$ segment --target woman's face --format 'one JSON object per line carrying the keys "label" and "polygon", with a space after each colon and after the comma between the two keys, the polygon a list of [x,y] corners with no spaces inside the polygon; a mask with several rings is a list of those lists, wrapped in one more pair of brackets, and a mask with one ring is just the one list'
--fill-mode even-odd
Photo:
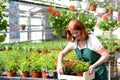
{"label": "woman's face", "polygon": [[70,31],[72,35],[73,36],[77,39],[79,40],[81,38],[80,34],[80,30],[70,30]]}

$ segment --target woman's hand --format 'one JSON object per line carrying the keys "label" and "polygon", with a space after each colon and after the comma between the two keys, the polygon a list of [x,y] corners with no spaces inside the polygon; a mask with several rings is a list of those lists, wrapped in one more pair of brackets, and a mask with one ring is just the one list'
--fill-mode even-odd
{"label": "woman's hand", "polygon": [[62,74],[64,74],[63,71],[62,67],[57,67],[57,73]]}
{"label": "woman's hand", "polygon": [[89,68],[88,72],[90,73],[88,74],[92,74],[95,68],[92,64]]}

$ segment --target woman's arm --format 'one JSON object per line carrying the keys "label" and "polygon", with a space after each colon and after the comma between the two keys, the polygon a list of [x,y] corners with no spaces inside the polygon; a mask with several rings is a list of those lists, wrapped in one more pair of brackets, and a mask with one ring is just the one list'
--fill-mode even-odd
{"label": "woman's arm", "polygon": [[100,59],[95,63],[94,64],[90,66],[89,71],[90,75],[96,67],[104,62],[109,58],[109,53],[104,49],[106,48],[103,48],[98,51],[96,52],[99,53],[101,55]]}
{"label": "woman's arm", "polygon": [[62,63],[63,57],[71,51],[72,51],[72,50],[65,48],[59,53],[58,57],[57,66],[57,73],[63,74]]}

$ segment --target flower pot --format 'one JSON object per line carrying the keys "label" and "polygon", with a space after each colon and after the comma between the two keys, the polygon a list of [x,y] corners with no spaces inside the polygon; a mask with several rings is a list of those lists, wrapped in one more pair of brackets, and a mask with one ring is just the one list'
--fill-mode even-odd
{"label": "flower pot", "polygon": [[94,5],[90,5],[90,6],[89,10],[94,11],[96,10],[96,6]]}
{"label": "flower pot", "polygon": [[47,72],[44,72],[43,70],[42,74],[42,78],[48,78]]}
{"label": "flower pot", "polygon": [[25,30],[25,26],[23,25],[24,26],[20,26],[20,30]]}
{"label": "flower pot", "polygon": [[108,9],[108,14],[112,14],[113,12],[113,10]]}
{"label": "flower pot", "polygon": [[80,73],[76,73],[77,76],[83,76],[83,72],[78,72]]}
{"label": "flower pot", "polygon": [[14,71],[7,71],[7,77],[12,77],[16,75],[16,72]]}
{"label": "flower pot", "polygon": [[110,56],[111,55],[115,54],[115,52],[109,52]]}
{"label": "flower pot", "polygon": [[29,77],[29,72],[22,72],[22,77],[24,78]]}
{"label": "flower pot", "polygon": [[41,72],[32,72],[32,77],[35,78],[40,78],[42,74]]}

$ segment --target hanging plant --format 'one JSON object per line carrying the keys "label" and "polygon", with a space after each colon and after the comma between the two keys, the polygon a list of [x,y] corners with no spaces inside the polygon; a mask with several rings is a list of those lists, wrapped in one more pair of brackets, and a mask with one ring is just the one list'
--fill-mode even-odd
{"label": "hanging plant", "polygon": [[[6,2],[6,0],[2,0],[0,4],[0,31],[1,31],[5,30],[3,31],[7,32],[7,28],[8,24],[7,20],[4,19],[4,17],[8,17],[3,13],[3,11],[6,7],[7,6],[2,3]],[[0,37],[0,42],[1,42],[5,41],[6,35],[7,34],[1,34]]]}
{"label": "hanging plant", "polygon": [[96,17],[94,16],[95,15],[88,12],[82,12],[78,14],[80,15],[78,17],[80,21],[82,21],[85,25],[88,32],[91,33],[94,31],[94,27],[96,23]]}
{"label": "hanging plant", "polygon": [[47,11],[48,11],[49,15],[48,20],[50,24],[50,27],[54,30],[53,33],[55,35],[60,38],[62,38],[63,29],[64,30],[65,30],[67,25],[70,20],[74,19],[75,14],[74,13],[72,10],[74,10],[74,7],[73,6],[69,7],[71,8],[71,11],[68,11],[64,9],[61,9],[60,11],[53,9],[55,8],[49,7]]}

